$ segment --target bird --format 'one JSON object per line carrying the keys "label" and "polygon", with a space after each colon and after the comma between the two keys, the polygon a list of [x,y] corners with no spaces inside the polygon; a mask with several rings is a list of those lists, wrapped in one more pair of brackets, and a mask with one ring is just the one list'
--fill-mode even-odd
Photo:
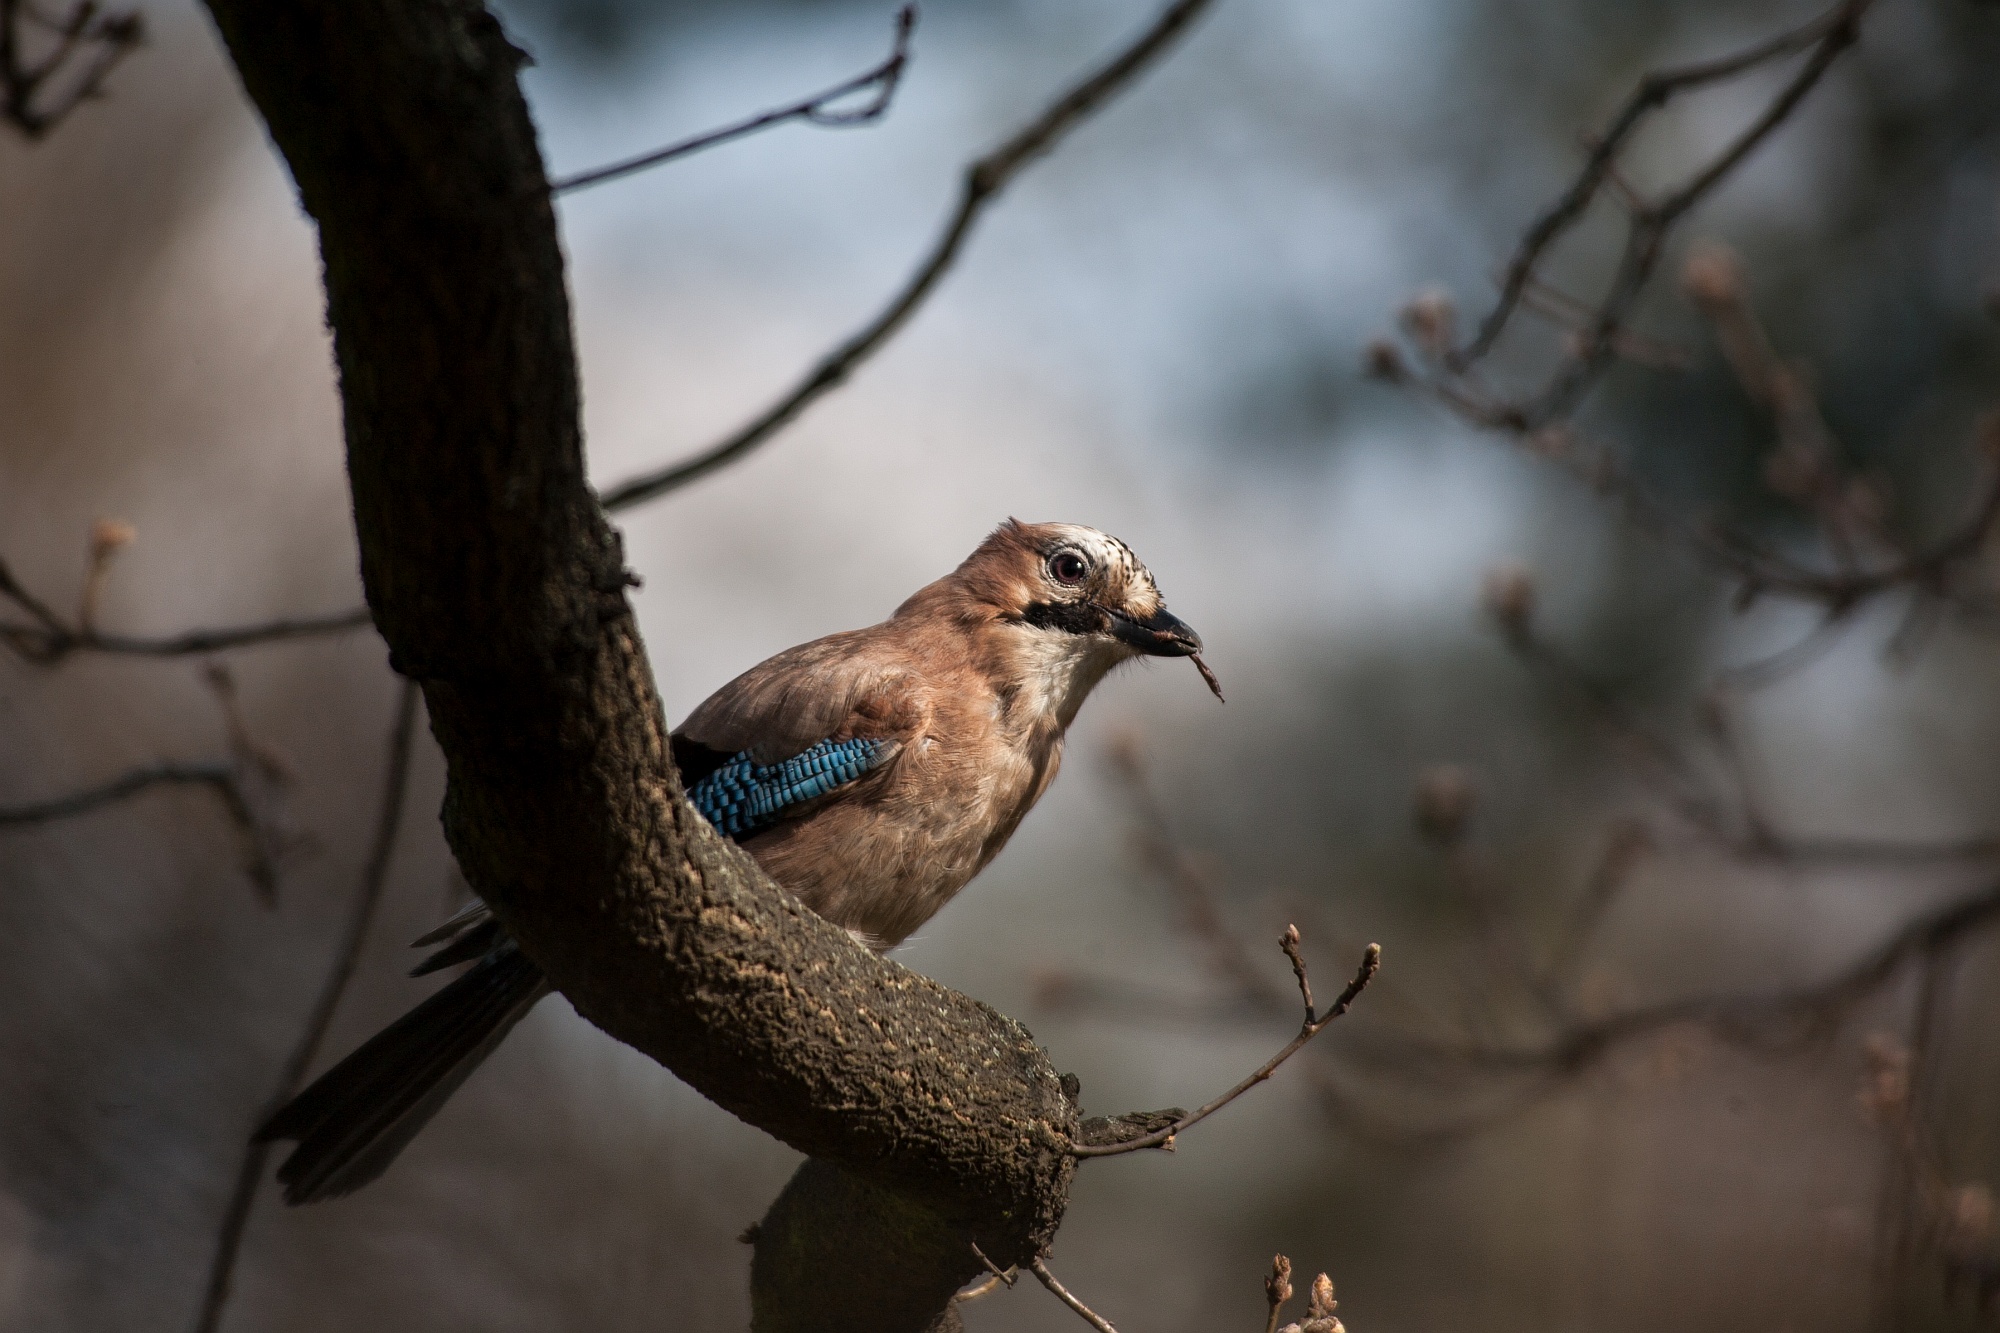
{"label": "bird", "polygon": [[[1065,523],[1026,524],[1010,518],[998,526],[954,571],[916,591],[882,623],[813,640],[775,655],[730,681],[693,710],[671,736],[671,752],[689,802],[722,834],[740,844],[774,881],[873,951],[884,952],[903,942],[991,862],[1058,775],[1066,732],[1086,697],[1114,668],[1142,657],[1190,657],[1220,699],[1196,632],[1168,611],[1153,575],[1126,544],[1096,529]],[[412,975],[471,963],[461,975],[338,1063],[273,1114],[256,1130],[256,1142],[298,1141],[277,1172],[289,1204],[344,1196],[379,1177],[467,1077],[553,987],[477,899],[414,945],[435,948]]]}

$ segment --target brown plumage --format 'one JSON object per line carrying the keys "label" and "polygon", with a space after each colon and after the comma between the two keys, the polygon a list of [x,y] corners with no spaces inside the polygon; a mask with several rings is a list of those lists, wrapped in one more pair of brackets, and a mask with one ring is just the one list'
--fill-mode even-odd
{"label": "brown plumage", "polygon": [[[727,684],[688,717],[678,734],[726,755],[746,750],[762,763],[783,759],[826,737],[880,739],[894,747],[887,763],[742,843],[770,875],[817,911],[880,949],[902,942],[992,860],[1057,774],[1065,731],[1085,697],[1110,669],[1144,650],[1114,632],[1116,615],[1141,624],[1161,614],[1164,604],[1152,576],[1123,543],[1086,527],[1007,521],[953,572],[913,594],[889,620],[868,628],[837,634],[782,652]],[[1059,582],[1048,566],[1057,555],[1074,552],[1089,565],[1078,583]],[[1199,643],[1182,627],[1160,646],[1185,654]]]}
{"label": "brown plumage", "polygon": [[[1199,657],[1200,638],[1167,611],[1152,575],[1124,544],[1096,530],[1065,524],[1028,525],[1009,519],[953,572],[914,593],[882,624],[822,638],[776,655],[728,683],[697,708],[674,734],[674,755],[690,788],[738,755],[758,765],[778,764],[826,741],[878,741],[871,769],[815,798],[782,808],[775,821],[738,839],[773,879],[872,948],[887,949],[905,940],[994,858],[1057,775],[1065,732],[1085,698],[1112,668],[1139,655]],[[548,988],[489,917],[473,914],[425,940],[444,943],[440,961],[484,956],[473,969],[323,1076],[261,1129],[260,1138],[299,1138],[300,1146],[279,1171],[292,1203],[345,1193],[379,1174],[463,1078]]]}

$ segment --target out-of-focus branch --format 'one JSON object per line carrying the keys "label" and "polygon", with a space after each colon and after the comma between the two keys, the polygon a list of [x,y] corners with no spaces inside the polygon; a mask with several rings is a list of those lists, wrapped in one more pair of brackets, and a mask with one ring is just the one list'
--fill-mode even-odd
{"label": "out-of-focus branch", "polygon": [[[874,123],[887,113],[908,63],[910,38],[917,20],[917,5],[905,3],[897,13],[892,51],[882,62],[866,72],[807,98],[639,155],[556,179],[548,187],[551,194],[561,195],[617,179],[789,121],[798,120],[825,127],[845,128]],[[874,94],[862,105],[841,110],[839,104],[870,89]]]}
{"label": "out-of-focus branch", "polygon": [[[1299,1033],[1277,1053],[1231,1089],[1192,1112],[1173,1114],[1167,1123],[1127,1137],[1126,1131],[1132,1126],[1133,1117],[1117,1117],[1108,1122],[1093,1122],[1080,1132],[1080,1141],[1070,1148],[1072,1155],[1081,1158],[1110,1156],[1151,1148],[1171,1148],[1176,1136],[1207,1118],[1262,1082],[1346,1011],[1379,970],[1380,945],[1368,944],[1356,973],[1324,1015],[1315,1012],[1305,966],[1298,951],[1299,935],[1294,925],[1281,938],[1280,944],[1294,968],[1305,1012]],[[1148,1119],[1169,1113],[1146,1113]]]}
{"label": "out-of-focus branch", "polygon": [[1614,339],[1654,273],[1671,229],[1788,119],[1840,55],[1858,40],[1860,21],[1874,0],[1843,0],[1807,30],[1785,36],[1711,67],[1717,72],[1700,82],[1732,77],[1803,48],[1808,52],[1804,65],[1730,145],[1676,189],[1651,203],[1633,200],[1625,249],[1617,272],[1577,350],[1524,411],[1530,429],[1568,415],[1614,357]]}
{"label": "out-of-focus branch", "polygon": [[[420,693],[413,681],[399,687],[397,707],[389,738],[388,757],[374,832],[354,902],[331,968],[280,1077],[275,1094],[258,1120],[293,1096],[317,1057],[340,1001],[353,976],[382,896],[400,827],[408,784]],[[219,1328],[231,1289],[233,1271],[271,1146],[267,1141],[249,1141],[246,1147],[219,1230],[200,1310],[193,1325],[195,1333],[212,1333]]]}
{"label": "out-of-focus branch", "polygon": [[234,764],[226,762],[186,763],[164,762],[134,768],[103,784],[45,800],[12,806],[0,806],[0,827],[39,825],[73,818],[132,797],[155,786],[199,785],[214,788],[235,819],[244,806],[236,784]]}
{"label": "out-of-focus branch", "polygon": [[27,622],[0,620],[0,642],[25,660],[51,665],[77,653],[164,657],[196,655],[280,641],[336,634],[368,626],[371,619],[365,606],[320,616],[284,618],[240,626],[195,630],[167,636],[147,637],[103,633],[94,626],[94,616],[110,556],[101,532],[95,540],[78,620],[72,623],[56,613],[49,604],[26,589],[4,563],[0,561],[0,597],[29,617]]}
{"label": "out-of-focus branch", "polygon": [[[1799,837],[1783,831],[1759,808],[1747,785],[1739,740],[1723,703],[1736,692],[1736,679],[1725,673],[1706,701],[1710,732],[1721,750],[1720,760],[1735,776],[1738,791],[1733,799],[1722,791],[1687,750],[1637,718],[1613,688],[1597,679],[1539,631],[1534,618],[1536,596],[1532,576],[1522,568],[1508,565],[1489,575],[1484,593],[1485,606],[1508,646],[1528,668],[1576,701],[1633,764],[1638,774],[1693,831],[1728,853],[1744,861],[1847,866],[1909,866],[1983,860],[2000,854],[2000,837],[1980,836],[1931,842],[1858,838]],[[1786,674],[1775,667],[1759,672],[1752,685],[1761,688]]]}
{"label": "out-of-focus branch", "polygon": [[[1653,852],[1654,839],[1645,825],[1633,819],[1614,826],[1541,967],[1521,979],[1545,1002],[1533,1024],[1541,1035],[1501,1041],[1470,1020],[1452,1032],[1429,1020],[1393,1031],[1378,1025],[1334,1063],[1314,1061],[1308,1072],[1328,1112],[1358,1135],[1405,1145],[1454,1140],[1514,1115],[1569,1084],[1619,1050],[1680,1027],[1699,1027],[1745,1045],[1780,1045],[1826,1032],[1849,1010],[1901,974],[1912,961],[1942,956],[1967,937],[2000,921],[2000,883],[1965,896],[1911,921],[1833,977],[1764,995],[1695,995],[1585,1019],[1576,993],[1591,937],[1642,859]],[[1989,840],[1931,844],[1790,839],[1772,833],[1754,850],[1724,821],[1712,836],[1746,855],[1808,863],[1918,866],[1974,859],[2000,850]],[[1191,1114],[1175,1111],[1086,1122],[1083,1136],[1104,1146],[1079,1156],[1169,1145],[1174,1134],[1212,1108]],[[1417,822],[1427,837],[1452,851],[1465,838],[1471,801],[1463,783],[1427,782],[1417,788]],[[1500,607],[1511,611],[1510,640],[1530,639],[1532,598],[1518,592]],[[1227,927],[1213,914],[1183,914],[1183,924],[1205,944]],[[1171,866],[1175,849],[1163,812],[1154,811],[1159,824],[1146,835],[1163,843]],[[1369,1107],[1385,1098],[1416,1101],[1387,1114]],[[1687,803],[1706,817],[1722,810],[1719,799]],[[1413,1112],[1412,1107],[1450,1107],[1442,1118]],[[1189,883],[1205,895],[1207,881],[1196,874]],[[1247,989],[1253,1012],[1263,989]],[[1676,754],[1670,765],[1676,772],[1690,766]],[[1302,976],[1301,998],[1312,1004]]]}
{"label": "out-of-focus branch", "polygon": [[216,666],[207,673],[208,682],[222,710],[229,740],[230,759],[197,763],[163,762],[136,767],[102,784],[46,800],[0,808],[0,828],[43,825],[81,816],[132,798],[158,786],[200,786],[214,792],[243,843],[245,871],[266,906],[275,902],[281,864],[302,842],[290,829],[280,794],[292,777],[279,757],[255,741],[237,706],[233,682],[226,671]]}
{"label": "out-of-focus branch", "polygon": [[1617,160],[1644,122],[1681,92],[1724,81],[1814,47],[1815,63],[1802,73],[1803,86],[1771,106],[1756,129],[1679,192],[1676,217],[1710,189],[1791,111],[1837,52],[1855,40],[1857,24],[1872,0],[1845,0],[1811,22],[1724,58],[1650,73],[1642,77],[1606,131],[1594,137],[1584,166],[1570,185],[1529,228],[1506,268],[1499,297],[1469,344],[1448,351],[1445,360],[1455,374],[1469,370],[1492,351],[1536,281],[1536,268],[1549,249],[1579,222],[1602,188],[1620,181]]}
{"label": "out-of-focus branch", "polygon": [[822,358],[796,386],[749,423],[711,447],[676,464],[629,479],[605,492],[602,504],[613,512],[664,495],[728,464],[765,442],[797,417],[816,400],[841,384],[909,320],[956,261],[978,218],[1017,174],[1128,86],[1206,10],[1213,0],[1175,0],[1134,42],[1068,90],[1035,119],[995,149],[971,163],[965,171],[957,205],[931,249],[902,288],[875,318]]}
{"label": "out-of-focus branch", "polygon": [[[143,43],[145,32],[143,17],[136,11],[104,13],[93,0],[79,0],[61,17],[45,15],[32,0],[0,0],[0,115],[30,140],[43,138],[83,102],[99,95],[106,79],[117,65]],[[40,55],[29,54],[30,31],[39,33]]]}
{"label": "out-of-focus branch", "polygon": [[1653,838],[1645,824],[1637,820],[1624,820],[1614,824],[1585,880],[1583,891],[1571,909],[1550,952],[1544,971],[1545,985],[1559,995],[1573,989],[1578,965],[1596,930],[1633,877],[1635,870],[1653,850]]}
{"label": "out-of-focus branch", "polygon": [[1640,1007],[1566,1027],[1540,1043],[1512,1047],[1424,1044],[1421,1055],[1474,1070],[1520,1073],[1545,1071],[1570,1079],[1596,1065],[1615,1050],[1634,1041],[1683,1025],[1701,1026],[1726,1041],[1748,1046],[1779,1047],[1829,1031],[1848,1011],[1896,977],[1908,964],[1949,951],[1968,937],[2000,921],[2000,883],[1963,896],[1904,925],[1844,969],[1822,980],[1761,995],[1697,995]]}
{"label": "out-of-focus branch", "polygon": [[[1658,360],[1649,347],[1633,342],[1625,323],[1655,276],[1672,230],[1795,112],[1843,52],[1855,43],[1872,0],[1843,0],[1811,23],[1721,60],[1648,75],[1641,80],[1607,131],[1595,139],[1579,176],[1526,232],[1504,272],[1499,297],[1470,341],[1460,343],[1451,302],[1437,294],[1421,296],[1406,309],[1403,323],[1425,367],[1414,375],[1396,345],[1379,341],[1368,352],[1370,373],[1394,381],[1413,379],[1468,422],[1512,436],[1619,501],[1633,524],[1741,583],[1744,603],[1766,593],[1822,603],[1836,620],[1862,601],[1893,590],[1912,589],[1921,600],[1948,595],[1952,576],[1979,551],[2000,519],[2000,475],[1991,476],[1962,524],[1933,547],[1865,561],[1860,539],[1887,545],[1880,495],[1868,481],[1843,475],[1805,377],[1775,357],[1746,310],[1734,267],[1698,253],[1687,267],[1687,290],[1715,321],[1726,355],[1751,397],[1771,409],[1780,438],[1766,475],[1775,490],[1814,512],[1835,561],[1832,571],[1811,568],[1736,533],[1685,523],[1626,472],[1610,450],[1578,439],[1568,419],[1608,367],[1622,357]],[[1804,63],[1737,137],[1678,186],[1649,199],[1620,175],[1620,159],[1642,122],[1679,92],[1723,81],[1801,53]],[[1551,294],[1536,270],[1552,246],[1578,223],[1593,200],[1608,189],[1627,212],[1626,241],[1616,273],[1595,303]],[[1474,374],[1523,310],[1552,310],[1575,330],[1567,350],[1537,389],[1517,394],[1496,393]]]}

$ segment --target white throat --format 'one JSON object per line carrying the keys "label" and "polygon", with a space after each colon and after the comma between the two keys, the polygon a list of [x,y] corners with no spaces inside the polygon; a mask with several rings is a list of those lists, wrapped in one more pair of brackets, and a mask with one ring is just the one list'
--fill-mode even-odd
{"label": "white throat", "polygon": [[1089,693],[1110,670],[1133,655],[1121,645],[1095,636],[1076,635],[1061,630],[1022,625],[1014,633],[1013,678],[1019,685],[1012,708],[1030,722],[1053,722],[1058,729],[1066,730]]}

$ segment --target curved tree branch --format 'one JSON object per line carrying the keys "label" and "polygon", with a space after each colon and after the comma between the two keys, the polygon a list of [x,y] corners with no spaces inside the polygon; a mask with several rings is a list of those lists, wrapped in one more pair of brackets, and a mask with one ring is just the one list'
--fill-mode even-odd
{"label": "curved tree branch", "polygon": [[[209,1],[233,60],[318,224],[338,369],[364,586],[396,668],[421,684],[448,771],[444,828],[467,878],[582,1015],[661,1062],[718,1104],[822,1162],[806,1171],[858,1183],[841,1214],[849,1240],[876,1240],[877,1267],[858,1282],[781,1200],[758,1237],[756,1327],[894,1332],[948,1321],[951,1293],[981,1271],[967,1239],[1005,1263],[1025,1262],[1052,1237],[1067,1201],[1075,1110],[1028,1032],[985,1006],[868,952],[778,888],[683,801],[651,672],[626,597],[622,549],[585,481],[575,360],[558,238],[535,135],[515,79],[521,56],[482,7],[462,0]],[[889,1316],[868,1302],[887,1289],[929,1294]]]}

